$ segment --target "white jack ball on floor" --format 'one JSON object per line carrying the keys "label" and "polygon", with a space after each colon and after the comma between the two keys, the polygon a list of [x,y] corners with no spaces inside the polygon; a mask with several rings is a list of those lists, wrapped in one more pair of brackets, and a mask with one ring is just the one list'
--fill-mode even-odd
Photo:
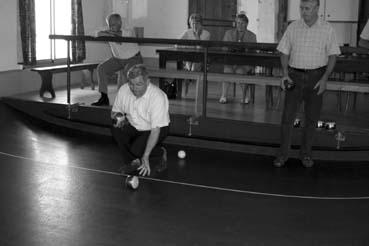
{"label": "white jack ball on floor", "polygon": [[178,158],[183,159],[186,157],[186,152],[184,150],[180,150],[179,152],[178,150]]}

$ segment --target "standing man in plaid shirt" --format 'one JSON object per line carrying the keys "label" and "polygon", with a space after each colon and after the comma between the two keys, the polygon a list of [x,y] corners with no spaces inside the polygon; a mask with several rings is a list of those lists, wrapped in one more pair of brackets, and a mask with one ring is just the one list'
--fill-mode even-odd
{"label": "standing man in plaid shirt", "polygon": [[281,87],[286,93],[281,125],[281,144],[279,152],[274,162],[274,166],[279,167],[283,166],[287,160],[291,143],[291,137],[294,119],[302,101],[304,101],[304,106],[305,122],[301,141],[300,156],[303,166],[308,167],[312,167],[314,163],[311,150],[313,142],[316,124],[319,119],[322,105],[323,94],[326,89],[326,84],[329,76],[333,70],[336,62],[336,56],[340,54],[340,50],[336,38],[334,30],[330,24],[319,18],[318,13],[320,4],[319,0],[300,0],[300,9],[301,19],[295,21],[289,25],[280,42],[276,49],[281,53],[281,63],[283,71],[283,77],[281,81]]}

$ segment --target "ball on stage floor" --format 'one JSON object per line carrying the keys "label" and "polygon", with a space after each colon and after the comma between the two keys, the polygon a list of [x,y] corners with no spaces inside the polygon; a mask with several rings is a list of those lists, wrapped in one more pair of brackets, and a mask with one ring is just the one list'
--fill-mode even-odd
{"label": "ball on stage floor", "polygon": [[127,176],[126,181],[125,183],[128,188],[135,190],[138,188],[139,184],[139,180],[137,176]]}
{"label": "ball on stage floor", "polygon": [[186,152],[184,150],[180,150],[179,152],[178,150],[178,158],[183,159],[186,157]]}

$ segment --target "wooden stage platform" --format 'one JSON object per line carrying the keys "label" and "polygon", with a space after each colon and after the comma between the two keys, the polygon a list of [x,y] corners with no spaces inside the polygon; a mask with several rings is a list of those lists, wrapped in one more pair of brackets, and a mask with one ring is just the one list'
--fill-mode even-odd
{"label": "wooden stage platform", "polygon": [[[220,94],[220,84],[209,82],[208,90],[207,113],[206,117],[199,115],[195,115],[195,92],[194,85],[190,85],[188,94],[180,99],[170,99],[171,128],[169,141],[186,145],[260,154],[272,156],[276,153],[279,143],[279,127],[283,104],[283,92],[280,105],[267,108],[265,100],[265,87],[256,86],[255,99],[255,104],[240,104],[240,88],[237,86],[235,98],[230,92],[229,103],[221,105],[218,101]],[[353,106],[353,94],[348,95],[347,103],[341,105],[345,112],[338,112],[336,92],[326,92],[321,119],[325,121],[335,121],[338,127],[333,130],[317,129],[317,135],[314,147],[315,158],[324,160],[345,161],[356,161],[369,160],[369,108],[367,104],[369,100],[369,94],[357,94],[355,108]],[[94,107],[88,106],[99,98],[99,93],[86,87],[82,89],[75,87],[71,89],[71,105],[67,104],[66,89],[56,89],[56,99],[40,98],[37,92],[24,94],[3,98],[4,102],[20,111],[45,121],[51,124],[76,129],[83,132],[105,135],[110,135],[110,107]],[[301,130],[296,127],[292,143],[292,157],[297,157]],[[115,85],[109,85],[109,92],[110,103],[113,104],[117,89]],[[345,140],[338,140],[337,136],[338,132],[344,136]],[[273,98],[277,101],[277,92]]]}

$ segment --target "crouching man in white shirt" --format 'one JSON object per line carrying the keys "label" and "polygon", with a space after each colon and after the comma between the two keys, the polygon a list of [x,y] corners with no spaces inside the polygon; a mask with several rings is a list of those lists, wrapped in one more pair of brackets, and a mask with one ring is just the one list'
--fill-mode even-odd
{"label": "crouching man in white shirt", "polygon": [[150,82],[148,73],[144,65],[138,64],[130,68],[127,74],[128,82],[120,88],[112,108],[111,117],[113,120],[112,134],[118,145],[124,160],[124,164],[121,171],[128,174],[138,173],[143,176],[160,173],[166,169],[166,149],[161,145],[168,133],[170,120],[169,115],[169,103],[166,94],[160,89]]}

